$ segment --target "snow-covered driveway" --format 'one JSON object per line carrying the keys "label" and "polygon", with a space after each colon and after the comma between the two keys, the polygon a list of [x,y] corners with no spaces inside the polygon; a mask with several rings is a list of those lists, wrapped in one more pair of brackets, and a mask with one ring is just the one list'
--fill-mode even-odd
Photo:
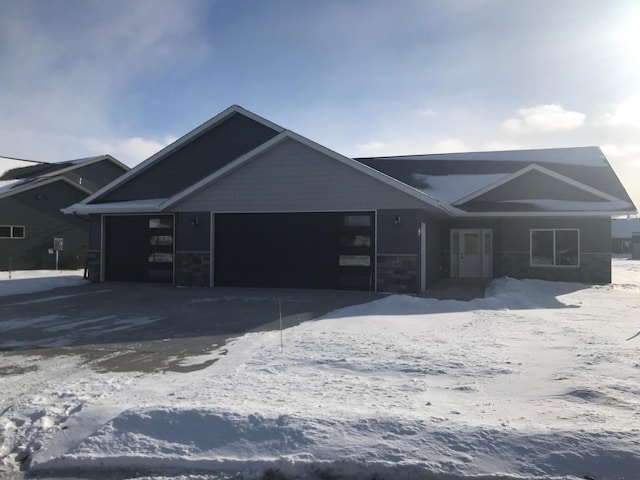
{"label": "snow-covered driveway", "polygon": [[394,478],[488,479],[581,478],[638,480],[640,469],[640,336],[632,338],[640,329],[640,262],[614,258],[614,284],[598,286],[504,279],[493,282],[488,298],[461,302],[394,296],[332,312],[321,319],[285,330],[282,339],[277,331],[249,333],[228,343],[224,352],[182,361],[201,362],[219,355],[208,367],[185,373],[97,372],[78,355],[1,354],[0,454],[6,470],[18,468],[14,459],[21,448],[30,453],[26,462],[34,472],[85,473],[126,468],[127,475],[206,471],[242,472],[245,478],[260,478],[269,467],[271,478]]}

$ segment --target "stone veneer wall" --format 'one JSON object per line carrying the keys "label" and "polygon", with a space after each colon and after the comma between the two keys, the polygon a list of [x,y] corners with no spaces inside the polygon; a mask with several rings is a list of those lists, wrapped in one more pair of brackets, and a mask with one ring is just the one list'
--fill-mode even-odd
{"label": "stone veneer wall", "polygon": [[501,260],[501,275],[517,278],[526,278],[556,281],[576,282],[590,284],[604,284],[611,283],[611,255],[607,253],[580,253],[580,267],[530,267],[530,252],[504,252],[500,254]]}
{"label": "stone veneer wall", "polygon": [[377,288],[378,292],[400,293],[417,293],[418,269],[418,255],[407,255],[379,254],[377,257]]}
{"label": "stone veneer wall", "polygon": [[101,252],[94,250],[88,250],[86,257],[86,270],[85,274],[87,279],[91,282],[95,283],[100,282],[101,276]]}
{"label": "stone veneer wall", "polygon": [[210,286],[210,254],[207,252],[175,252],[175,283],[179,286]]}

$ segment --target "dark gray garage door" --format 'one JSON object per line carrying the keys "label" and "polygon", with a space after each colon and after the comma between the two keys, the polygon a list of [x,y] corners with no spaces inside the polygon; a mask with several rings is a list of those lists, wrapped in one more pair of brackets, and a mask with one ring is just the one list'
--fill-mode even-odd
{"label": "dark gray garage door", "polygon": [[373,212],[330,212],[326,213],[222,214],[215,214],[214,285],[219,286],[280,287],[373,290],[375,239],[375,217]]}
{"label": "dark gray garage door", "polygon": [[169,215],[132,215],[128,216],[105,216],[105,280],[110,281],[157,282],[173,282],[173,250],[174,238],[173,217]]}

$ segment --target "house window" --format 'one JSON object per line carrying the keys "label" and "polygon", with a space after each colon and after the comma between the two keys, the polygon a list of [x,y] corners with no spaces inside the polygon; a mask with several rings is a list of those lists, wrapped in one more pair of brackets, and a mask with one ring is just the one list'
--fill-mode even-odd
{"label": "house window", "polygon": [[575,267],[579,266],[579,230],[575,229],[537,229],[531,231],[531,266],[568,266]]}
{"label": "house window", "polygon": [[0,238],[21,239],[25,238],[25,226],[12,226],[2,225],[0,228]]}

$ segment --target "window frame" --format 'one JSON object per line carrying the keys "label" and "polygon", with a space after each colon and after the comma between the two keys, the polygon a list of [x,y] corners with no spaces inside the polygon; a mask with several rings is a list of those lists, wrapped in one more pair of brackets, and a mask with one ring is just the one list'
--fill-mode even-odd
{"label": "window frame", "polygon": [[[7,228],[11,229],[10,230],[9,236],[0,236],[0,239],[7,240],[21,240],[26,238],[26,227],[23,225],[0,225],[0,227]],[[20,236],[15,235],[15,229],[17,228],[22,229],[22,235]]]}
{"label": "window frame", "polygon": [[[530,267],[535,268],[580,268],[581,247],[580,230],[579,228],[531,228],[529,237],[530,241],[529,249],[530,259]],[[555,233],[559,231],[565,232],[570,231],[577,232],[577,263],[570,265],[561,265],[557,264],[557,237]],[[533,252],[533,236],[534,232],[552,232],[553,236],[552,244],[553,248],[552,259],[553,263],[549,264],[536,264],[532,261],[534,257]]]}

